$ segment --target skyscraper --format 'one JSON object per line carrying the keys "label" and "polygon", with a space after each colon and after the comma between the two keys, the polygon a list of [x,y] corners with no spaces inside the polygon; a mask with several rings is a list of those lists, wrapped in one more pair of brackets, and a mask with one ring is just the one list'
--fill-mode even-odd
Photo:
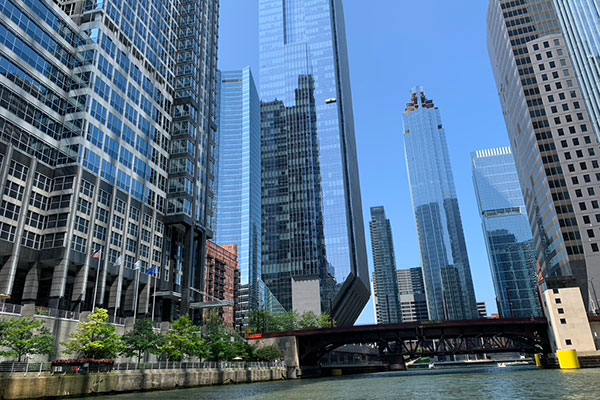
{"label": "skyscraper", "polygon": [[396,264],[390,220],[386,218],[384,207],[380,206],[378,207],[371,207],[371,217],[370,226],[372,249],[374,268],[374,282],[377,323],[382,324],[397,323],[401,321],[399,302],[398,282],[396,270]]}
{"label": "skyscraper", "polygon": [[[109,308],[112,315],[150,314],[155,303],[155,316],[168,321],[188,311],[191,302],[201,300],[198,293],[202,288],[206,238],[211,235],[214,160],[215,102],[218,1],[181,0],[172,2],[68,1],[4,1],[0,6],[0,40],[4,46],[0,52],[0,144],[2,201],[0,205],[0,291],[2,298],[68,310],[91,310],[95,304]],[[151,280],[146,272],[158,276]]]}
{"label": "skyscraper", "polygon": [[428,310],[421,266],[416,268],[402,269],[397,270],[397,276],[402,322],[425,321],[429,319],[428,314]]}
{"label": "skyscraper", "polygon": [[261,131],[260,103],[250,67],[237,71],[224,71],[220,73],[219,106],[218,192],[217,197],[216,243],[222,246],[233,244],[237,245],[238,261],[240,272],[240,284],[244,290],[242,292],[249,297],[240,302],[245,308],[238,311],[236,326],[244,326],[249,311],[257,309],[259,304],[259,283],[261,276]]}
{"label": "skyscraper", "polygon": [[[314,82],[315,129],[318,141],[320,194],[307,192],[306,197],[322,204],[322,225],[326,262],[327,274],[334,278],[332,291],[323,287],[325,297],[329,296],[331,301],[323,301],[323,311],[330,312],[339,325],[351,325],[356,321],[369,297],[369,280],[355,139],[349,72],[344,20],[341,0],[259,0],[260,98],[266,102],[280,101],[287,108],[295,106],[298,92],[300,83],[308,83],[310,77]],[[288,253],[284,251],[279,252],[266,239],[263,243],[263,255],[270,253],[269,258],[263,256],[263,274],[289,275],[284,266]],[[264,218],[275,218],[279,211],[263,203],[263,232],[270,233]],[[320,222],[313,221],[314,232],[305,235],[314,235],[319,229]],[[304,244],[289,242],[290,248],[302,248]],[[313,174],[315,170],[298,170],[298,174]],[[290,124],[294,121],[280,119],[280,124]],[[263,178],[269,173],[263,164]],[[289,225],[286,229],[306,229]],[[309,165],[317,167],[314,162],[308,161]],[[309,145],[315,144],[311,137]],[[310,191],[317,187],[311,184]],[[264,213],[274,213],[270,217]],[[306,150],[314,154],[313,149]]]}
{"label": "skyscraper", "polygon": [[537,272],[535,247],[513,157],[509,147],[477,151],[471,154],[473,178],[490,264],[495,289],[499,315],[504,318],[525,318],[542,316],[537,285]]}
{"label": "skyscraper", "polygon": [[421,88],[412,91],[411,100],[407,105],[404,115],[404,130],[406,158],[411,192],[415,215],[422,260],[423,276],[431,320],[477,319],[476,302],[462,225],[445,134],[439,110]]}
{"label": "skyscraper", "polygon": [[491,0],[488,15],[488,48],[519,178],[536,247],[537,263],[543,277],[543,289],[561,287],[580,286],[585,305],[589,307],[594,278],[600,277],[600,206],[596,197],[597,185],[600,181],[599,148],[593,131],[584,100],[552,0],[530,0],[519,2]]}
{"label": "skyscraper", "polygon": [[565,40],[569,49],[575,71],[579,80],[582,95],[586,102],[597,137],[600,138],[600,3],[596,0],[553,0],[562,27]]}

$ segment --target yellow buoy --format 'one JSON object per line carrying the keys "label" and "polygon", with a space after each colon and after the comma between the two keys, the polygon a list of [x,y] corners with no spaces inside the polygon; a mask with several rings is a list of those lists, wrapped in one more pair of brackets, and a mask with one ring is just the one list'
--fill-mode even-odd
{"label": "yellow buoy", "polygon": [[576,350],[562,350],[557,352],[558,360],[561,369],[579,369],[580,365]]}
{"label": "yellow buoy", "polygon": [[333,369],[332,372],[332,376],[342,376],[342,369]]}
{"label": "yellow buoy", "polygon": [[535,362],[537,367],[539,368],[543,368],[542,359],[542,355],[540,354],[535,354]]}

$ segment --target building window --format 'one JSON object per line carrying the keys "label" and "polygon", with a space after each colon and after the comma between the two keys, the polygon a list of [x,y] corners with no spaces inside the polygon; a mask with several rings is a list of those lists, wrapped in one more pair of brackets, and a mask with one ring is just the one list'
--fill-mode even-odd
{"label": "building window", "polygon": [[558,304],[562,304],[561,298],[555,298],[555,303]]}
{"label": "building window", "polygon": [[567,322],[565,318],[561,318],[560,321],[560,322],[562,325],[566,325],[567,323]]}
{"label": "building window", "polygon": [[570,339],[566,339],[565,341],[566,345],[571,346],[572,344],[572,340]]}

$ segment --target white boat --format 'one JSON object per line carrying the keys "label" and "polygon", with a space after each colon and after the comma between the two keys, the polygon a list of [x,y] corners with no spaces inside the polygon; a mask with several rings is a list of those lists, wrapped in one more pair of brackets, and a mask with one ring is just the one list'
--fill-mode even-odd
{"label": "white boat", "polygon": [[497,367],[500,368],[505,368],[508,366],[505,363],[501,362],[497,364]]}
{"label": "white boat", "polygon": [[436,368],[434,363],[432,362],[433,363],[429,363],[428,368],[430,369],[434,369]]}

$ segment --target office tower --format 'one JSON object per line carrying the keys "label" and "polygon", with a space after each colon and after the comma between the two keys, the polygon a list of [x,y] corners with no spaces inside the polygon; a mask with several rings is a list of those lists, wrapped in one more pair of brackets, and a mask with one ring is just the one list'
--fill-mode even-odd
{"label": "office tower", "polygon": [[223,305],[219,307],[211,307],[204,310],[205,318],[209,312],[217,312],[225,327],[235,328],[235,302],[238,297],[238,292],[240,284],[240,272],[238,262],[238,249],[237,245],[232,245],[220,246],[209,240],[207,246],[207,252],[204,289],[207,298],[204,300],[210,305]]}
{"label": "office tower", "polygon": [[487,318],[488,316],[487,307],[485,302],[477,302],[477,308],[480,318]]}
{"label": "office tower", "polygon": [[482,150],[471,153],[474,186],[482,222],[482,226],[489,258],[499,315],[504,318],[525,318],[542,316],[537,285],[537,272],[535,247],[512,153],[509,147],[488,150]]}
{"label": "office tower", "polygon": [[574,69],[578,78],[582,96],[585,100],[596,135],[600,138],[600,89],[599,85],[600,79],[600,5],[597,0],[554,0],[556,11],[562,27],[564,37],[571,56]]}
{"label": "office tower", "polygon": [[318,138],[316,122],[316,107],[314,95],[314,79],[310,76],[299,77],[296,105],[288,108],[281,100],[262,104],[262,153],[263,243],[263,280],[286,311],[311,312],[318,314],[327,310],[331,301],[334,282],[327,263],[323,225],[323,211]]}
{"label": "office tower", "polygon": [[[314,121],[318,144],[318,165],[310,160],[306,162],[319,170],[320,193],[306,192],[302,194],[313,203],[322,203],[320,220],[310,221],[312,232],[304,231],[307,227],[300,225],[285,228],[311,236],[318,235],[322,225],[325,251],[321,249],[321,243],[314,243],[315,250],[305,262],[309,266],[315,258],[326,256],[325,265],[319,266],[321,279],[328,281],[327,275],[331,275],[335,280],[321,289],[323,293],[322,311],[330,313],[340,326],[354,324],[369,298],[370,291],[354,128],[345,27],[341,0],[318,0],[309,2],[297,0],[259,0],[260,98],[266,102],[280,101],[286,108],[295,107],[298,91],[309,94],[298,85],[314,80]],[[272,274],[288,279],[293,272],[286,260],[289,256],[297,257],[296,249],[304,248],[305,244],[281,237],[278,241],[272,236],[263,241],[263,275]],[[265,218],[276,219],[279,212],[288,212],[266,204],[263,192],[263,233],[270,235],[272,227],[265,222]],[[313,175],[316,171],[295,169],[290,177],[290,186],[303,175]],[[308,148],[315,144],[312,135],[305,145],[310,154],[315,155],[315,150]],[[279,252],[275,246],[283,241],[289,250]],[[281,124],[289,126],[296,123],[289,118],[280,120]],[[263,178],[270,173],[263,160]],[[274,283],[265,281],[275,294]],[[298,257],[298,265],[294,269],[300,268],[302,258]],[[310,190],[317,190],[317,185],[310,184]],[[310,129],[298,125],[292,129]],[[288,301],[286,308],[292,307]]]}
{"label": "office tower", "polygon": [[111,316],[152,314],[167,321],[187,313],[191,302],[202,300],[198,294],[202,289],[206,237],[210,235],[211,220],[210,209],[214,164],[212,157],[216,127],[213,110],[215,101],[218,1],[132,2],[74,0],[61,2],[29,1],[4,1],[1,7],[0,89],[2,93],[0,120],[1,183],[2,189],[0,239],[1,243],[0,294],[10,301],[71,310],[91,310],[94,304],[109,308]]}
{"label": "office tower", "polygon": [[401,317],[403,322],[427,321],[429,317],[422,271],[420,267],[397,270],[397,277],[401,310]]}
{"label": "office tower", "polygon": [[372,250],[374,269],[374,282],[377,323],[382,324],[397,323],[401,321],[399,302],[398,283],[396,271],[396,264],[390,220],[386,218],[384,207],[380,206],[378,207],[371,207],[371,217],[370,226]]}
{"label": "office tower", "polygon": [[599,247],[600,209],[596,195],[600,174],[598,159],[599,148],[593,132],[583,96],[551,0],[542,0],[518,2],[491,0],[488,15],[488,48],[502,107],[536,248],[538,268],[542,271],[542,289],[562,287],[579,286],[586,306],[591,307],[589,292],[593,290],[593,279],[600,275],[600,251]]}
{"label": "office tower", "polygon": [[219,136],[217,214],[216,225],[216,241],[219,245],[234,244],[238,247],[241,291],[244,297],[240,301],[236,319],[236,327],[246,326],[249,312],[259,308],[259,282],[261,278],[261,129],[260,102],[251,71],[249,67],[236,71],[224,71],[220,73],[219,100]]}
{"label": "office tower", "polygon": [[427,96],[421,87],[412,91],[411,98],[404,114],[405,151],[410,185],[421,253],[423,273],[430,319],[435,320],[477,319],[476,304],[468,257],[445,134],[439,110]]}

